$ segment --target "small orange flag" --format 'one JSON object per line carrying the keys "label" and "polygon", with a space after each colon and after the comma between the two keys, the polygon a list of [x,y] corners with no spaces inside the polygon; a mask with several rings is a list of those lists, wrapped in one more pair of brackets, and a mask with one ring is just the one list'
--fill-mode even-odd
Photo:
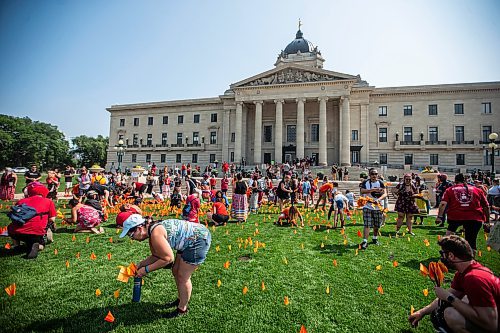
{"label": "small orange flag", "polygon": [[222,283],[220,279],[217,281],[217,287],[219,287],[219,289]]}
{"label": "small orange flag", "polygon": [[399,263],[396,261],[393,262],[393,267],[398,267]]}
{"label": "small orange flag", "polygon": [[73,242],[76,241],[76,238],[74,234],[72,237],[72,240]]}
{"label": "small orange flag", "polygon": [[261,283],[261,290],[264,291],[265,291],[266,287],[265,288],[265,284],[263,280]]}
{"label": "small orange flag", "polygon": [[91,261],[92,260],[95,260],[97,258],[95,254],[94,253],[93,251],[90,256]]}
{"label": "small orange flag", "polygon": [[95,294],[98,298],[101,294],[101,293],[100,289],[96,289]]}
{"label": "small orange flag", "polygon": [[113,237],[110,237],[109,240],[110,243],[113,243]]}
{"label": "small orange flag", "polygon": [[429,293],[428,289],[423,289],[423,293],[425,297],[427,297]]}
{"label": "small orange flag", "polygon": [[377,271],[379,271],[383,268],[382,267],[381,265],[377,265],[376,268]]}
{"label": "small orange flag", "polygon": [[107,257],[109,261],[110,259],[111,261],[112,255],[111,253],[107,253]]}
{"label": "small orange flag", "polygon": [[361,238],[362,236],[362,234],[360,230],[357,231],[357,236]]}
{"label": "small orange flag", "polygon": [[10,297],[15,296],[16,292],[16,284],[14,283],[10,285],[4,289],[6,292]]}
{"label": "small orange flag", "polygon": [[247,286],[244,286],[243,290],[242,291],[243,295],[245,295],[248,291],[249,290]]}
{"label": "small orange flag", "polygon": [[219,252],[220,251],[220,247],[218,244],[215,248],[216,252]]}
{"label": "small orange flag", "polygon": [[10,243],[6,243],[5,245],[5,249],[11,249],[11,244]]}
{"label": "small orange flag", "polygon": [[429,271],[428,270],[421,262],[420,264],[420,274],[423,276],[427,276],[429,275]]}
{"label": "small orange flag", "polygon": [[301,327],[299,333],[307,333],[307,331],[304,325],[301,325]]}
{"label": "small orange flag", "polygon": [[230,261],[226,261],[223,266],[225,269],[229,269],[230,265]]}
{"label": "small orange flag", "polygon": [[88,235],[86,238],[86,243],[89,243],[90,242],[90,238]]}
{"label": "small orange flag", "polygon": [[80,258],[80,252],[77,252],[76,257],[76,258]]}
{"label": "small orange flag", "polygon": [[70,264],[69,260],[66,260],[65,266],[67,267],[65,268],[69,268]]}
{"label": "small orange flag", "polygon": [[284,299],[284,303],[287,307],[288,306],[290,302],[288,296],[285,296]]}
{"label": "small orange flag", "polygon": [[111,312],[109,310],[108,313],[105,318],[104,320],[108,322],[112,323],[116,320],[115,319]]}
{"label": "small orange flag", "polygon": [[414,315],[413,314],[415,310],[412,304],[410,310],[410,315]]}
{"label": "small orange flag", "polygon": [[116,289],[118,290],[114,291],[114,297],[115,299],[119,297],[120,295],[120,289]]}
{"label": "small orange flag", "polygon": [[379,284],[378,288],[377,286],[377,290],[380,294],[384,294],[384,291],[381,284]]}
{"label": "small orange flag", "polygon": [[58,251],[56,248],[54,251],[54,255],[58,255]]}
{"label": "small orange flag", "polygon": [[326,294],[330,295],[328,294],[330,294],[330,289],[328,285],[326,289]]}
{"label": "small orange flag", "polygon": [[333,262],[334,267],[337,267],[338,264],[336,259],[334,259]]}

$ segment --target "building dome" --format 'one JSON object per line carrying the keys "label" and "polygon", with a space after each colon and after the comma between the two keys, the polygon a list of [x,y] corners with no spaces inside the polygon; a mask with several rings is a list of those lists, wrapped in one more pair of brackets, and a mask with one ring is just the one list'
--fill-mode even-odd
{"label": "building dome", "polygon": [[287,46],[284,51],[285,54],[295,54],[299,51],[302,53],[313,52],[314,48],[313,44],[307,40],[303,38],[303,34],[300,29],[299,29],[296,34],[296,38],[290,43]]}

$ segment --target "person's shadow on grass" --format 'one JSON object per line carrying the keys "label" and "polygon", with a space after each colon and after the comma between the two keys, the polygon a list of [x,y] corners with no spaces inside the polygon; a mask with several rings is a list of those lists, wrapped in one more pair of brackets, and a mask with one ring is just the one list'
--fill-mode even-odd
{"label": "person's shadow on grass", "polygon": [[[50,331],[67,332],[82,332],[93,333],[108,332],[114,330],[119,326],[128,326],[151,322],[162,318],[162,314],[168,313],[168,310],[161,304],[139,302],[141,303],[131,303],[112,306],[85,310],[70,315],[66,315],[56,318],[35,321],[21,329],[23,331],[29,331],[46,332]],[[110,311],[116,320],[111,323],[104,320],[108,313]]]}

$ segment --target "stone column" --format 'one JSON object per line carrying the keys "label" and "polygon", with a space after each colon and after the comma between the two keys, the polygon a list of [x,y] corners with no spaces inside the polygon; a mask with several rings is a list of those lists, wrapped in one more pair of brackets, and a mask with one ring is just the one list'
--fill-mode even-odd
{"label": "stone column", "polygon": [[254,152],[253,160],[254,164],[258,165],[262,163],[261,155],[262,137],[262,113],[263,101],[255,101],[254,103],[256,107],[255,112],[255,119]]}
{"label": "stone column", "polygon": [[296,158],[300,159],[304,158],[304,141],[305,137],[304,122],[304,105],[307,99],[303,98],[298,98],[296,99],[297,103],[297,132],[296,130],[297,136],[296,138],[297,140]]}
{"label": "stone column", "polygon": [[328,99],[329,98],[325,97],[318,98],[319,104],[319,160],[319,165],[323,166],[327,165],[328,161],[327,156],[327,135],[326,104]]}
{"label": "stone column", "polygon": [[236,105],[236,111],[235,132],[234,157],[234,161],[238,166],[241,162],[241,158],[242,158],[241,152],[242,142],[242,113],[243,103],[241,102],[237,102]]}
{"label": "stone column", "polygon": [[342,147],[340,159],[340,166],[350,166],[350,152],[351,138],[350,133],[351,135],[350,122],[350,111],[349,113],[350,106],[349,97],[346,96],[341,98],[342,102],[342,109],[341,113],[342,115],[341,119],[342,119],[341,123],[342,131],[341,145]]}
{"label": "stone column", "polygon": [[227,109],[223,111],[223,139],[222,146],[223,148],[222,153],[222,157],[223,161],[228,161],[229,163],[229,156],[230,158],[229,152],[230,130],[230,115],[231,109]]}
{"label": "stone column", "polygon": [[275,147],[275,162],[278,163],[282,163],[282,157],[283,135],[283,106],[284,100],[275,100],[276,106],[276,113],[275,136],[275,141],[274,139]]}
{"label": "stone column", "polygon": [[360,162],[369,162],[369,137],[368,133],[369,123],[369,104],[362,104],[361,107],[360,131],[359,135],[361,144],[363,145],[360,155]]}

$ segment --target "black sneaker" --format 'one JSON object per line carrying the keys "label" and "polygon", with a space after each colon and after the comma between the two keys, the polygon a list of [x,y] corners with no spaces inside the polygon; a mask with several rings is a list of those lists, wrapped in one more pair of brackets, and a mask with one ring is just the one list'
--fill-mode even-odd
{"label": "black sneaker", "polygon": [[372,244],[375,245],[380,245],[379,241],[377,240],[379,239],[372,239]]}
{"label": "black sneaker", "polygon": [[177,299],[176,300],[165,304],[164,306],[167,308],[176,307],[179,305],[180,301],[181,300]]}
{"label": "black sneaker", "polygon": [[189,309],[187,307],[185,311],[183,311],[178,308],[177,308],[173,311],[162,315],[163,318],[165,318],[169,319],[178,317],[186,315],[188,313]]}
{"label": "black sneaker", "polygon": [[360,245],[361,249],[363,250],[367,249],[368,245],[369,244],[365,241],[363,241]]}
{"label": "black sneaker", "polygon": [[38,255],[39,247],[39,243],[34,243],[31,248],[31,251],[27,254],[26,258],[29,259],[35,259]]}

